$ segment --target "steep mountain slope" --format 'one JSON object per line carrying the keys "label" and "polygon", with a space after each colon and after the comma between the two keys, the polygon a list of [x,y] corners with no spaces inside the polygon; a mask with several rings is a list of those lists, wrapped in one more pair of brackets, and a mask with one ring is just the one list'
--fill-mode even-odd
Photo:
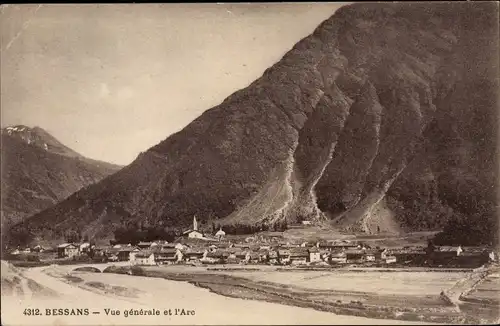
{"label": "steep mountain slope", "polygon": [[231,95],[218,106],[207,111],[182,130],[143,153],[130,165],[99,183],[82,190],[17,227],[17,231],[28,230],[36,237],[60,237],[63,231],[76,226],[88,234],[105,237],[122,224],[140,221],[167,226],[187,226],[195,213],[201,221],[219,219],[218,223],[253,223],[283,220],[317,219],[341,229],[368,232],[395,232],[441,227],[457,215],[472,219],[480,215],[484,225],[491,225],[496,216],[496,128],[498,57],[498,5],[491,3],[461,3],[355,4],[341,8],[310,35],[299,42],[260,78],[247,87]]}
{"label": "steep mountain slope", "polygon": [[118,171],[120,167],[115,165],[86,158],[65,146],[44,130],[38,127],[32,128],[24,126],[13,126],[2,129],[1,138],[2,176],[1,180],[2,192],[2,225],[18,222],[24,218],[34,214],[64,199],[77,190],[99,181],[108,175]]}

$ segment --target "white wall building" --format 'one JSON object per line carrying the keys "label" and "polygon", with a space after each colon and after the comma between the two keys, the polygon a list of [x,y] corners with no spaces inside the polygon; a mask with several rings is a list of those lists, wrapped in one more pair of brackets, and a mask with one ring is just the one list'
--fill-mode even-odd
{"label": "white wall building", "polygon": [[140,252],[136,254],[133,260],[131,262],[135,265],[156,265],[154,253],[142,253]]}

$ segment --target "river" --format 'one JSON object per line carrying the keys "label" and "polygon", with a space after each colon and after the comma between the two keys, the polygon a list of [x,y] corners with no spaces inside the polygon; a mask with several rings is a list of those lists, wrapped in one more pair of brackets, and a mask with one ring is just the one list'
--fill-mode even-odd
{"label": "river", "polygon": [[[309,324],[357,324],[361,325],[388,324],[422,324],[415,322],[396,321],[337,315],[332,313],[260,301],[246,300],[225,297],[187,283],[155,278],[101,273],[71,273],[84,281],[77,283],[67,283],[60,277],[71,271],[74,266],[53,266],[22,269],[23,276],[58,293],[56,298],[39,297],[31,293],[26,297],[10,297],[2,296],[2,325],[178,325],[187,325],[202,324],[206,325],[251,324],[255,325],[272,324],[286,324],[290,325]],[[134,297],[123,297],[81,286],[88,282],[92,282],[132,289],[136,292]],[[88,315],[79,316],[71,315],[54,315],[53,313],[64,312],[50,309],[70,309],[66,312],[71,313],[71,309],[83,309],[88,309]],[[149,312],[156,312],[160,315],[124,315],[132,309],[132,313]],[[25,309],[39,309],[40,316],[26,315],[22,312],[37,312]],[[119,314],[106,314],[105,309],[109,309]],[[52,313],[47,315],[48,308]]]}

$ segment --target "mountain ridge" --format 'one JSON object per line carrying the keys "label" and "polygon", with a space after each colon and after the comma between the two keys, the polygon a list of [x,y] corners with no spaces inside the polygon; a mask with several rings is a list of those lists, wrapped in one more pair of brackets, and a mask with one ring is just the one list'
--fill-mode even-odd
{"label": "mountain ridge", "polygon": [[20,221],[64,199],[76,191],[100,180],[104,177],[119,170],[121,167],[108,163],[89,159],[76,152],[64,145],[43,129],[39,127],[32,128],[21,125],[4,127],[1,131],[2,173],[2,225],[6,226]]}
{"label": "mountain ridge", "polygon": [[[492,224],[496,197],[492,194],[497,176],[495,168],[496,127],[490,120],[496,114],[497,48],[491,38],[498,34],[498,7],[493,4],[444,3],[438,4],[350,4],[341,8],[330,18],[319,25],[311,35],[301,40],[258,79],[245,88],[234,93],[217,106],[206,111],[183,129],[142,153],[130,165],[99,183],[77,193],[58,205],[35,216],[18,229],[28,229],[37,238],[56,237],[75,224],[87,233],[103,237],[124,224],[145,221],[170,227],[187,226],[194,214],[203,222],[214,221],[221,224],[237,221],[250,224],[289,220],[316,219],[344,231],[369,233],[442,228],[456,216],[483,216],[485,226]],[[480,206],[473,204],[481,197],[484,203]]]}

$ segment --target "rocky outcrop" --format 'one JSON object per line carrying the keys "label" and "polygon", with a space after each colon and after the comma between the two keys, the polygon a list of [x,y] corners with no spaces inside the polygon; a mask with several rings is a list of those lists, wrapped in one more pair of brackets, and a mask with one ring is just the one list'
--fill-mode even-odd
{"label": "rocky outcrop", "polygon": [[[498,7],[492,3],[388,4],[351,4],[341,8],[310,35],[300,41],[260,78],[247,87],[231,95],[219,105],[207,111],[183,129],[140,155],[133,163],[114,175],[72,196],[65,201],[31,219],[23,227],[42,237],[57,236],[61,231],[76,225],[88,233],[105,236],[120,224],[144,220],[170,227],[188,225],[195,213],[202,222],[217,219],[219,223],[243,223],[272,222],[278,220],[319,219],[341,229],[373,233],[381,231],[392,232],[440,227],[451,217],[458,214],[492,214],[495,201],[490,193],[496,181],[495,165],[496,131],[493,118],[496,114]],[[480,198],[485,198],[481,208],[473,203]]]}

